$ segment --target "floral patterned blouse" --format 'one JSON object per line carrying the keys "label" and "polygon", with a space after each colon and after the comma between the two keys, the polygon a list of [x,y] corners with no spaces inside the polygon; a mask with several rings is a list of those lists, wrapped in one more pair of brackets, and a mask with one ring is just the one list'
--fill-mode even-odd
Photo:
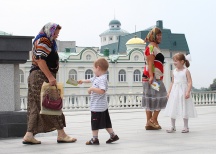
{"label": "floral patterned blouse", "polygon": [[[150,45],[145,49],[144,53],[145,61],[146,59],[146,57],[150,55],[154,55],[155,59],[154,60],[153,69],[152,67],[153,71],[153,74],[156,79],[158,79],[162,80],[163,78],[164,68],[163,70],[164,57],[162,53],[159,48],[152,46],[154,45]],[[145,65],[143,73],[143,77],[146,79],[144,80],[148,80],[149,76],[148,66],[147,61],[146,61],[146,65]]]}

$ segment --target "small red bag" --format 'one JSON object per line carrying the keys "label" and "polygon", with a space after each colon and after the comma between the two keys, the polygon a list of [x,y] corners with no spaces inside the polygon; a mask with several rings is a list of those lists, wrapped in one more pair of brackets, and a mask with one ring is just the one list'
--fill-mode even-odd
{"label": "small red bag", "polygon": [[[46,93],[44,97],[43,98],[42,104],[43,106],[44,107],[48,109],[57,110],[61,110],[63,106],[62,98],[61,97],[58,91],[57,87],[57,85],[55,90],[53,89],[55,97],[50,98],[52,97],[50,97],[51,93],[50,91],[52,90],[48,89],[45,93]],[[53,95],[53,92],[52,93]]]}
{"label": "small red bag", "polygon": [[45,108],[50,109],[57,110],[61,110],[62,108],[62,101],[61,96],[59,99],[55,100],[51,100],[50,101],[49,96],[47,93],[43,100],[42,104]]}

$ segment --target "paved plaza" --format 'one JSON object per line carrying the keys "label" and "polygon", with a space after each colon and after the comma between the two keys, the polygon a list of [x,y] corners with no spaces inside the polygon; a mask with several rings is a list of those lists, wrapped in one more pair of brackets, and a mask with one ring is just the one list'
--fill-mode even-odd
{"label": "paved plaza", "polygon": [[36,139],[40,140],[43,143],[39,145],[22,145],[22,138],[14,138],[0,139],[0,148],[1,146],[0,154],[100,154],[155,154],[153,153],[166,154],[216,154],[216,106],[196,106],[198,114],[198,118],[190,119],[189,121],[190,133],[181,133],[183,125],[183,119],[177,119],[176,124],[177,132],[169,134],[165,130],[170,127],[170,121],[169,117],[165,117],[162,110],[159,116],[159,121],[162,128],[161,130],[155,130],[147,131],[144,129],[145,125],[146,117],[144,109],[134,109],[114,110],[110,110],[110,114],[114,131],[119,136],[120,140],[112,144],[107,144],[105,143],[109,136],[105,130],[100,130],[99,134],[100,146],[85,145],[85,142],[91,138],[90,115],[90,111],[75,111],[65,112],[67,126],[65,130],[69,135],[78,139],[76,143],[57,144],[56,139],[56,131],[49,133],[40,134],[36,135]]}

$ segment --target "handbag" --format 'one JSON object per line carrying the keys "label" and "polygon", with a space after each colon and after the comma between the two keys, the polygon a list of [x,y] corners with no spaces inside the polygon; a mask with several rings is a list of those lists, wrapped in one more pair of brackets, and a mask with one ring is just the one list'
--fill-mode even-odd
{"label": "handbag", "polygon": [[49,88],[45,91],[45,94],[43,98],[42,105],[44,107],[48,109],[57,110],[61,110],[63,106],[63,104],[62,99],[59,93],[59,91],[57,87],[58,86],[54,86],[57,88],[53,89]]}

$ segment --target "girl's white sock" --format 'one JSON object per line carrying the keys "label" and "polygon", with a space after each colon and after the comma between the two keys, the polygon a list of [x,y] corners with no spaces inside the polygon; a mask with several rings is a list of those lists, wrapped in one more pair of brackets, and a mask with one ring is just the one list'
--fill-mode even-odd
{"label": "girl's white sock", "polygon": [[188,119],[185,118],[183,119],[184,123],[184,128],[188,129]]}
{"label": "girl's white sock", "polygon": [[171,118],[171,124],[174,129],[175,129],[175,121],[176,119]]}

